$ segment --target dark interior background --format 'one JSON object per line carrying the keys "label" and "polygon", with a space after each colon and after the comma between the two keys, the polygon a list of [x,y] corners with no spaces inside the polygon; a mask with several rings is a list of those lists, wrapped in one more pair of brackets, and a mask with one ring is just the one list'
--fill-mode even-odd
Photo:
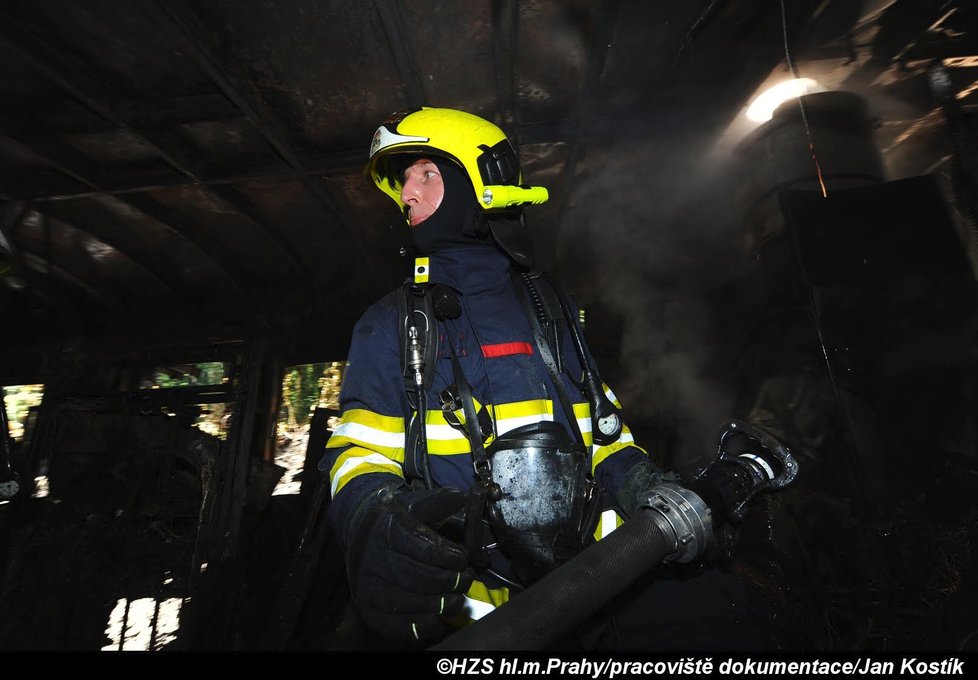
{"label": "dark interior background", "polygon": [[[725,418],[747,419],[785,438],[802,463],[798,485],[761,503],[744,532],[737,568],[777,605],[784,646],[812,650],[976,649],[978,628],[975,566],[978,417],[975,274],[978,261],[978,9],[965,0],[494,0],[409,2],[113,0],[8,2],[0,6],[0,255],[11,271],[0,279],[0,385],[45,384],[44,403],[33,412],[29,437],[6,447],[23,492],[0,508],[1,649],[101,649],[109,611],[120,597],[180,600],[184,606],[175,642],[154,628],[154,646],[190,649],[351,649],[361,645],[336,552],[324,528],[307,523],[319,479],[309,472],[297,497],[268,496],[277,477],[275,428],[284,366],[344,360],[353,323],[370,303],[399,284],[411,269],[408,234],[396,209],[361,174],[371,133],[392,111],[425,105],[465,109],[498,123],[520,149],[525,182],[549,187],[550,201],[525,211],[540,267],[558,276],[587,310],[589,340],[637,438],[662,465],[686,473],[711,460]],[[782,105],[767,125],[747,125],[743,110],[759,90],[793,75],[815,79],[820,91]],[[158,366],[224,361],[229,379],[221,385],[150,391],[142,380]],[[194,405],[225,403],[231,415],[226,439],[209,438],[192,427]],[[328,433],[325,410],[314,415],[307,460],[314,463]],[[32,478],[51,474],[52,496],[32,497]]]}

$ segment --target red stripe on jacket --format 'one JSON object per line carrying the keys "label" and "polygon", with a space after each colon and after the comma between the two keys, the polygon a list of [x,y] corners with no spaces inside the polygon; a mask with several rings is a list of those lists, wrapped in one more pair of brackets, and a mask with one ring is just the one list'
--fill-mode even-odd
{"label": "red stripe on jacket", "polygon": [[492,358],[520,354],[533,355],[533,348],[528,342],[509,342],[504,343],[485,345],[481,346],[482,351],[484,358]]}

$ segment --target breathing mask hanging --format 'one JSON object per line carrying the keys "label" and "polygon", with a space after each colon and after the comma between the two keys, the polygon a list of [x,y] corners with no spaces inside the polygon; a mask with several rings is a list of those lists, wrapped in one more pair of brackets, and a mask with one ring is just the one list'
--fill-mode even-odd
{"label": "breathing mask hanging", "polygon": [[585,508],[592,492],[593,484],[588,476],[589,458],[583,447],[575,444],[563,426],[553,421],[541,421],[512,430],[497,438],[487,450],[494,482],[501,488],[501,496],[488,506],[490,525],[512,564],[517,575],[526,586],[582,551],[585,529]]}

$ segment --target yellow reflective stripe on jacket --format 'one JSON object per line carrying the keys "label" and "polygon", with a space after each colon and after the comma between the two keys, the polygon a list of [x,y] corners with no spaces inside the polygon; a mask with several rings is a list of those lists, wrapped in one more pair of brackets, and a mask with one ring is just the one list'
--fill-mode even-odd
{"label": "yellow reflective stripe on jacket", "polygon": [[552,400],[546,399],[534,399],[495,405],[490,408],[495,425],[496,435],[500,436],[521,427],[539,422],[554,421],[554,405]]}
{"label": "yellow reflective stripe on jacket", "polygon": [[401,417],[381,415],[365,409],[349,409],[343,413],[341,421],[328,441],[327,448],[338,448],[351,445],[358,446],[375,451],[395,460],[404,461],[404,421]]}
{"label": "yellow reflective stripe on jacket", "polygon": [[331,493],[333,497],[353,478],[363,474],[378,472],[391,473],[403,477],[403,470],[399,463],[379,453],[359,447],[353,446],[340,454],[330,471],[331,487]]}
{"label": "yellow reflective stripe on jacket", "polygon": [[584,445],[588,448],[593,448],[592,424],[590,406],[588,403],[575,403],[573,407],[575,418],[584,440]]}
{"label": "yellow reflective stripe on jacket", "polygon": [[507,587],[491,589],[479,581],[473,581],[465,596],[464,615],[471,620],[478,620],[509,600],[511,595]]}
{"label": "yellow reflective stripe on jacket", "polygon": [[429,455],[452,455],[470,452],[470,446],[468,440],[463,433],[452,427],[446,420],[443,411],[432,409],[426,413],[426,433]]}
{"label": "yellow reflective stripe on jacket", "polygon": [[[515,401],[508,404],[498,404],[492,408],[493,419],[498,423],[510,421],[516,421],[527,418],[536,418],[542,415],[550,415],[549,420],[553,420],[554,409],[553,402],[549,399],[528,399],[524,401]],[[500,432],[506,432],[514,428],[502,429],[498,428]]]}
{"label": "yellow reflective stripe on jacket", "polygon": [[638,447],[634,442],[634,438],[627,426],[624,426],[618,440],[608,445],[595,447],[592,451],[592,472],[602,462],[610,456],[625,447],[633,446],[647,455],[647,453],[642,447]]}
{"label": "yellow reflective stripe on jacket", "polygon": [[[648,455],[646,450],[636,445],[633,435],[627,425],[623,425],[622,431],[618,439],[614,442],[606,446],[592,446],[592,473],[599,464],[616,452],[626,447],[633,446]],[[614,405],[620,409],[621,405],[611,388],[607,384],[602,383],[605,395]],[[590,411],[588,411],[588,433],[585,437],[586,440],[590,439],[591,426],[590,421]]]}
{"label": "yellow reflective stripe on jacket", "polygon": [[614,405],[620,409],[621,405],[616,396],[609,386],[605,383],[602,383],[602,387],[606,396]]}
{"label": "yellow reflective stripe on jacket", "polygon": [[605,509],[601,514],[596,528],[593,535],[596,541],[606,538],[609,534],[620,526],[625,521],[614,509]]}
{"label": "yellow reflective stripe on jacket", "polygon": [[[365,409],[351,409],[343,413],[342,420],[327,444],[328,448],[351,447],[337,459],[330,473],[334,495],[354,477],[369,472],[391,472],[403,476],[400,465],[404,460],[404,423],[403,418],[378,414]],[[554,420],[554,401],[547,399],[536,399],[504,404],[487,406],[494,420],[496,433],[503,434],[519,427],[537,422]],[[434,456],[449,456],[469,453],[471,449],[468,439],[445,420],[444,413],[436,408],[427,412],[426,434],[429,453]],[[591,429],[590,405],[582,402],[573,405],[575,418],[584,438],[584,443],[592,452],[592,474],[598,465],[618,450],[634,444],[634,438],[626,425],[619,439],[608,446],[594,447]],[[609,388],[605,390],[610,400],[615,397]]]}
{"label": "yellow reflective stripe on jacket", "polygon": [[[497,435],[503,434],[524,425],[553,420],[553,401],[545,399],[536,399],[487,407],[493,419]],[[426,420],[427,424],[426,432],[429,453],[433,455],[453,455],[470,452],[471,448],[468,439],[460,432],[446,422],[443,411],[429,410]],[[485,444],[490,444],[494,437],[490,437]]]}

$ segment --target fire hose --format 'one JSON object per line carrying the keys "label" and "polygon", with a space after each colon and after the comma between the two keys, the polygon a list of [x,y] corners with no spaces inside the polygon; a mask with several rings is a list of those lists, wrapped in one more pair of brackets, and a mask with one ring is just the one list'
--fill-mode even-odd
{"label": "fire hose", "polygon": [[[799,466],[786,446],[764,430],[741,421],[730,420],[722,428],[716,459],[682,486],[668,482],[660,483],[643,495],[641,509],[608,536],[595,543],[530,586],[513,599],[436,644],[430,649],[461,651],[517,651],[540,650],[574,630],[594,612],[644,574],[665,562],[689,563],[731,548],[732,541],[718,541],[718,535],[743,521],[751,500],[761,493],[781,490],[796,478]],[[753,444],[736,454],[728,450],[736,435],[744,435]]]}

